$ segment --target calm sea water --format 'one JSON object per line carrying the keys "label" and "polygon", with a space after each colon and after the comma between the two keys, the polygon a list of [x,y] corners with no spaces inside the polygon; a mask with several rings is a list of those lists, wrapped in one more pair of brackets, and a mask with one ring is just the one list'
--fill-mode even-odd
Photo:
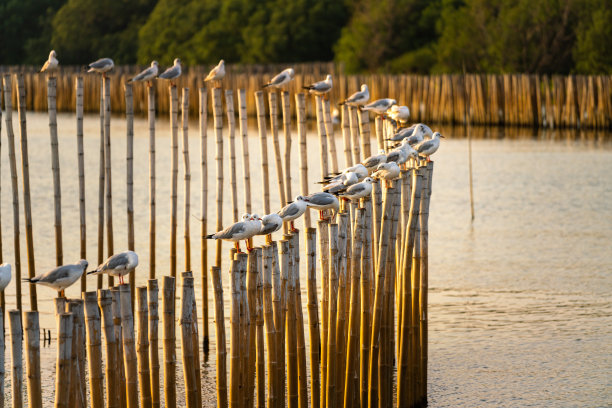
{"label": "calm sea water", "polygon": [[[471,222],[467,163],[468,146],[463,129],[441,128],[446,138],[436,156],[429,226],[430,312],[429,402],[432,407],[481,406],[601,407],[612,406],[612,179],[612,146],[609,134],[495,129],[474,129],[473,154],[475,220]],[[37,274],[54,267],[53,196],[47,115],[28,113],[28,134]],[[77,154],[74,116],[63,114],[58,117],[61,168],[64,253],[65,263],[79,259]],[[136,248],[140,256],[137,284],[144,284],[148,276],[148,129],[144,119],[135,120],[135,198]],[[158,274],[168,271],[170,184],[170,142],[167,118],[159,118],[157,138]],[[112,117],[113,209],[116,251],[127,249],[125,155],[126,143],[124,119]],[[96,261],[97,184],[99,137],[99,117],[85,117],[85,139],[88,253],[91,265]],[[1,187],[3,262],[13,262],[11,193],[5,127],[2,122]],[[199,135],[195,121],[190,128],[192,183],[191,214],[200,217]],[[259,141],[253,128],[249,135],[254,210],[261,212]],[[214,325],[210,317],[211,353],[203,363],[206,406],[215,406],[215,357]],[[55,341],[41,352],[45,401],[53,401]],[[52,310],[53,290],[38,288],[41,327],[55,331]],[[319,148],[316,133],[309,133],[309,181],[319,179]],[[193,270],[199,273],[199,222],[192,217]],[[208,130],[209,190],[214,190],[214,134]],[[182,255],[183,169],[180,161],[178,252]],[[6,349],[5,401],[10,401],[10,351]],[[224,192],[224,222],[231,222],[231,202],[228,188]],[[278,197],[275,169],[269,169],[273,203]],[[21,214],[23,275],[27,275],[23,218]],[[7,309],[15,306],[14,283],[7,290]],[[240,164],[238,168],[239,205],[244,206]],[[293,143],[292,165],[297,176],[297,140]],[[215,218],[212,194],[209,199],[209,219]],[[78,287],[67,290],[67,296],[78,297]],[[28,308],[28,287],[24,286],[23,303]],[[229,312],[227,280],[224,298]],[[293,190],[297,195],[299,185],[294,177]],[[18,139],[19,128],[17,119],[13,125]],[[93,289],[96,280],[92,277],[87,284]],[[240,144],[237,138],[237,153],[240,158]],[[179,269],[185,265],[179,256]],[[230,157],[225,143],[225,158]]]}

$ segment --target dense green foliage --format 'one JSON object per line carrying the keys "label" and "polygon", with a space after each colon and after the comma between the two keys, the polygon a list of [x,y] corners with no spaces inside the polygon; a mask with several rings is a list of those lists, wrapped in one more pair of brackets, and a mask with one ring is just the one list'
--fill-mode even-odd
{"label": "dense green foliage", "polygon": [[0,5],[0,38],[4,39],[0,54],[0,64],[41,64],[50,49],[54,47],[62,64],[84,64],[103,56],[113,57],[118,64],[135,63],[148,64],[153,58],[166,65],[178,56],[187,64],[214,64],[221,58],[231,63],[301,62],[334,60],[343,64],[347,72],[409,72],[418,73],[461,72],[464,68],[469,72],[612,73],[612,0],[256,0],[1,0]]}

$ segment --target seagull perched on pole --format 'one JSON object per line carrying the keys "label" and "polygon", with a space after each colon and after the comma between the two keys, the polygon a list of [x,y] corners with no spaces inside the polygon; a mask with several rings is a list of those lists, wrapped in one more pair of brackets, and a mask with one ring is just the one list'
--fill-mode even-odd
{"label": "seagull perched on pole", "polygon": [[277,214],[282,218],[284,222],[290,222],[290,229],[292,233],[297,231],[294,226],[294,220],[298,218],[303,215],[307,208],[307,203],[302,195],[298,195],[293,202],[290,203],[281,209]]}
{"label": "seagull perched on pole", "polygon": [[353,185],[343,192],[339,193],[338,195],[346,200],[357,200],[371,194],[372,188],[372,184],[375,180],[371,177],[367,177],[361,182]]}
{"label": "seagull perched on pole", "polygon": [[430,127],[426,125],[421,123],[417,123],[412,125],[409,127],[402,129],[391,137],[385,140],[397,142],[402,140],[408,138],[409,143],[412,147],[419,142],[423,141],[424,137],[427,136],[431,138],[433,134],[433,132]]}
{"label": "seagull perched on pole", "polygon": [[11,264],[7,263],[4,263],[0,265],[0,292],[5,291],[3,290],[7,287],[11,280]]}
{"label": "seagull perched on pole", "polygon": [[44,64],[40,72],[53,72],[57,70],[59,63],[59,62],[56,57],[56,53],[55,50],[51,50],[48,59]]}
{"label": "seagull perched on pole", "polygon": [[309,93],[321,96],[327,93],[331,90],[333,85],[332,80],[332,75],[327,75],[325,80],[313,83],[302,88],[309,90]]}
{"label": "seagull perched on pole", "polygon": [[396,162],[390,162],[386,163],[382,163],[378,166],[376,171],[373,173],[371,177],[377,179],[381,179],[385,180],[385,182],[396,179],[400,174],[400,168]]}
{"label": "seagull perched on pole", "polygon": [[389,118],[394,122],[405,123],[407,122],[410,116],[410,109],[406,106],[393,105],[390,109],[387,110],[386,115]]}
{"label": "seagull perched on pole", "polygon": [[204,82],[215,81],[218,86],[216,87],[218,87],[222,86],[220,81],[225,77],[226,73],[225,68],[224,61],[222,58],[217,65],[212,69],[204,80]]}
{"label": "seagull perched on pole", "polygon": [[380,149],[379,154],[371,156],[365,159],[362,163],[368,170],[368,171],[372,171],[376,169],[381,163],[383,163],[387,162],[387,154],[386,154],[384,149]]}
{"label": "seagull perched on pole", "polygon": [[102,58],[88,65],[89,69],[87,72],[92,72],[101,73],[104,78],[106,78],[106,73],[114,68],[114,63],[112,59],[108,58]]}
{"label": "seagull perched on pole", "polygon": [[241,240],[247,241],[247,251],[251,250],[248,239],[251,238],[259,232],[261,228],[261,221],[247,213],[242,215],[242,221],[237,222],[220,231],[213,234],[209,234],[204,238],[209,239],[220,239],[234,242],[237,252],[241,252],[239,242]]}
{"label": "seagull perched on pole", "polygon": [[175,58],[174,61],[173,66],[167,69],[161,74],[160,74],[158,78],[163,79],[170,80],[172,86],[176,85],[175,84],[173,80],[181,76],[182,72],[181,60],[179,58]]}
{"label": "seagull perched on pole", "polygon": [[379,115],[384,115],[385,112],[391,108],[391,106],[398,104],[395,99],[385,98],[383,99],[379,99],[369,104],[364,106],[362,109],[366,111],[371,111]]}
{"label": "seagull perched on pole", "polygon": [[87,274],[95,274],[106,273],[112,276],[115,276],[119,278],[120,284],[124,284],[123,277],[125,275],[138,266],[138,255],[133,251],[128,250],[111,256],[103,263],[96,268],[96,270],[88,272]]}
{"label": "seagull perched on pole", "polygon": [[262,88],[270,87],[278,89],[287,84],[294,78],[294,72],[293,68],[287,68],[272,78],[268,83],[263,85]]}
{"label": "seagull perched on pole", "polygon": [[128,80],[128,82],[147,81],[148,86],[151,86],[150,80],[151,80],[157,77],[159,73],[159,67],[158,62],[154,60],[148,68],[144,70],[134,77]]}
{"label": "seagull perched on pole", "polygon": [[322,220],[324,219],[323,215],[323,211],[327,209],[333,210],[332,217],[339,211],[339,202],[336,196],[327,192],[318,192],[309,195],[304,198],[309,208],[313,208],[319,210],[319,219]]}
{"label": "seagull perched on pole", "polygon": [[404,139],[400,146],[390,151],[387,155],[387,162],[394,162],[399,165],[404,164],[410,157],[415,159],[418,157],[418,153],[409,144],[407,139]]}
{"label": "seagull perched on pole", "polygon": [[445,137],[438,132],[435,132],[430,140],[425,140],[418,144],[414,148],[419,156],[423,156],[427,158],[427,161],[431,161],[430,156],[438,150],[440,143],[440,139]]}
{"label": "seagull perched on pole", "polygon": [[62,265],[52,270],[32,278],[27,278],[22,280],[35,284],[41,284],[54,289],[59,292],[59,297],[65,297],[64,291],[79,279],[88,266],[88,262],[83,259],[74,264]]}
{"label": "seagull perched on pole", "polygon": [[362,106],[366,104],[369,100],[370,96],[368,87],[365,83],[361,85],[361,90],[352,94],[349,98],[339,103],[340,106],[345,104],[351,106]]}

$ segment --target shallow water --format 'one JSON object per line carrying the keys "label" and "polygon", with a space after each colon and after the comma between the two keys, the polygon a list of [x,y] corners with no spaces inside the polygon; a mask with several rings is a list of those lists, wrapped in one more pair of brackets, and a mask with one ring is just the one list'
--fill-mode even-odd
{"label": "shallow water", "polygon": [[[436,155],[429,226],[430,305],[429,310],[429,402],[432,407],[471,406],[612,406],[612,177],[612,145],[605,133],[536,132],[526,129],[473,129],[477,137],[473,142],[475,221],[470,220],[466,140],[461,129],[441,128],[447,138]],[[28,134],[37,273],[54,267],[53,197],[47,115],[28,112]],[[73,115],[58,115],[62,187],[64,262],[73,262],[79,258],[78,190],[75,121]],[[145,119],[135,119],[135,198],[136,249],[140,256],[137,283],[143,285],[148,277],[148,131]],[[158,119],[157,148],[157,274],[168,272],[169,221],[170,193],[170,144],[167,118]],[[112,119],[113,211],[116,251],[126,249],[125,120],[117,116]],[[91,265],[96,261],[98,151],[99,147],[99,117],[86,116],[85,139],[88,253]],[[1,187],[3,262],[13,262],[11,192],[4,121],[2,125]],[[191,214],[200,217],[199,133],[196,122],[189,124],[192,179]],[[203,366],[206,406],[215,406],[215,352],[212,293],[210,311],[211,352]],[[250,130],[249,139],[254,210],[261,213],[259,141],[255,128]],[[45,401],[53,401],[56,340],[41,352]],[[52,310],[53,290],[38,288],[41,327],[55,331]],[[318,137],[312,131],[308,138],[311,183],[320,177]],[[192,267],[199,276],[199,222],[191,217]],[[178,254],[183,253],[182,226],[183,202],[182,161],[179,162]],[[208,129],[209,191],[214,191],[214,133]],[[23,218],[20,214],[22,274],[27,275]],[[224,192],[224,222],[231,222],[231,202],[228,187]],[[293,191],[297,195],[297,140],[293,141],[292,163],[294,168]],[[276,173],[271,163],[270,176],[272,203],[277,202]],[[242,168],[238,166],[238,204],[244,209],[241,178]],[[14,282],[7,290],[7,309],[14,307]],[[209,192],[209,225],[214,225],[213,197]],[[228,283],[225,279],[226,324],[229,328]],[[10,375],[7,371],[4,401],[10,401]],[[23,287],[23,307],[30,305],[27,285]],[[340,132],[336,130],[339,159],[343,164]],[[66,291],[69,297],[79,296],[77,286]],[[10,369],[10,348],[6,349],[6,369]],[[19,124],[14,114],[14,130],[19,139]],[[89,278],[88,287],[95,288],[95,278]],[[237,138],[237,157],[241,157],[240,143]],[[179,255],[179,270],[185,264]],[[271,144],[268,157],[274,158]],[[229,158],[227,142],[224,157]],[[201,286],[196,278],[197,294]]]}

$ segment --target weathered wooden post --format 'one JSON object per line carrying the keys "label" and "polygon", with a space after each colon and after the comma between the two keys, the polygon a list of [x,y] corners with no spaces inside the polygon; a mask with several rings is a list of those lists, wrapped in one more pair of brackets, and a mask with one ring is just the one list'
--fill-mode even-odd
{"label": "weathered wooden post", "polygon": [[331,170],[334,174],[338,172],[338,162],[336,146],[333,126],[331,118],[330,103],[329,99],[322,99],[324,118],[324,125],[326,130],[327,144],[329,149],[329,153],[331,160]]}
{"label": "weathered wooden post", "polygon": [[[98,196],[97,245],[97,261],[98,265],[104,263],[104,240],[105,190],[105,142],[104,119],[105,106],[104,103],[104,79],[101,80],[100,97],[100,133],[99,156]],[[103,283],[103,275],[99,274],[97,278],[97,288],[98,290],[102,289]]]}
{"label": "weathered wooden post", "polygon": [[[4,308],[0,312],[0,394],[4,396],[4,389],[5,367],[5,347],[4,324]],[[0,398],[0,408],[4,408],[4,398]]]}
{"label": "weathered wooden post", "polygon": [[155,117],[156,113],[155,90],[154,86],[147,84],[148,115],[149,137],[149,226],[149,279],[155,279],[156,275],[156,139],[156,128]]}
{"label": "weathered wooden post", "polygon": [[42,408],[42,396],[40,364],[40,334],[38,312],[36,311],[24,312],[25,328],[26,358],[26,369],[28,396],[28,406],[32,408]]}
{"label": "weathered wooden post", "polygon": [[195,303],[195,299],[193,285],[193,277],[182,276],[181,317],[180,321],[181,331],[182,357],[185,388],[185,396],[186,406],[190,408],[197,406],[197,393],[196,368],[194,362],[195,355],[192,334],[194,325],[198,323],[193,321],[194,312],[193,307]]}
{"label": "weathered wooden post", "polygon": [[201,272],[202,294],[203,343],[203,349],[206,354],[209,350],[208,307],[208,279],[207,275],[208,267],[208,241],[205,237],[207,233],[208,216],[207,211],[208,207],[207,203],[208,197],[208,171],[207,138],[207,88],[199,88],[199,117],[200,139],[200,163],[201,199],[200,204],[201,230]]}
{"label": "weathered wooden post", "polygon": [[[307,142],[306,138],[307,136],[306,119],[307,121],[305,95],[302,93],[296,94],[297,118],[298,125],[297,129],[298,133],[298,141],[300,149],[299,161],[300,175],[300,190],[303,195],[308,194],[308,172],[307,149]],[[304,215],[304,223],[305,229],[310,228],[311,223],[309,210]]]}
{"label": "weathered wooden post", "polygon": [[236,159],[235,136],[235,113],[233,95],[233,90],[225,90],[226,109],[228,122],[229,145],[230,173],[230,190],[231,196],[233,221],[238,222],[238,205],[236,171]]}
{"label": "weathered wooden post", "polygon": [[239,113],[240,130],[241,138],[241,146],[243,158],[243,164],[244,193],[245,211],[250,214],[252,210],[251,199],[251,182],[250,167],[248,143],[247,103],[246,98],[246,93],[245,89],[239,89],[238,93]]}
{"label": "weathered wooden post", "polygon": [[282,90],[281,94],[283,129],[285,145],[284,154],[284,171],[286,192],[284,197],[288,200],[292,200],[291,177],[291,122],[290,101],[289,92]]}
{"label": "weathered wooden post", "polygon": [[[83,113],[84,109],[83,104],[83,77],[77,76],[75,83],[76,107],[76,127],[78,163],[79,195],[80,232],[80,255],[81,259],[87,259],[86,230],[86,217],[85,194],[85,179],[84,164]],[[84,273],[81,278],[81,293],[86,292],[86,274]]]}
{"label": "weathered wooden post", "polygon": [[211,269],[211,278],[214,290],[215,304],[216,341],[217,347],[217,370],[216,374],[217,384],[217,408],[226,408],[228,404],[227,371],[226,354],[226,338],[224,320],[224,308],[222,283],[220,275],[220,268],[213,266]]}
{"label": "weathered wooden post", "polygon": [[137,326],[137,340],[136,351],[138,356],[137,360],[138,366],[138,381],[140,388],[140,405],[144,408],[148,408],[152,407],[151,387],[151,375],[149,367],[149,341],[148,337],[149,333],[148,326],[149,315],[148,317],[147,287],[142,286],[137,288],[136,295],[136,300],[137,304],[136,311],[138,325]]}
{"label": "weathered wooden post", "polygon": [[113,318],[112,302],[113,302],[110,290],[98,290],[98,302],[102,315],[102,330],[104,331],[106,364],[106,406],[115,408],[119,406],[119,387],[118,380],[119,374],[117,361],[118,357]]}
{"label": "weathered wooden post", "polygon": [[117,369],[118,373],[116,381],[118,382],[119,398],[119,403],[122,408],[127,408],[128,404],[126,381],[125,365],[123,347],[122,321],[121,308],[122,307],[120,293],[120,287],[116,286],[110,289],[112,300],[113,327],[116,341]]}
{"label": "weathered wooden post", "polygon": [[[128,249],[133,251],[135,249],[134,204],[134,196],[133,191],[134,183],[133,179],[134,169],[134,118],[133,97],[132,84],[127,82],[124,86],[125,91],[126,109],[126,201],[127,223],[127,241]],[[135,271],[133,268],[129,273],[129,281],[131,292],[131,302],[132,308],[134,304],[136,284],[135,283]]]}
{"label": "weathered wooden post", "polygon": [[[216,169],[216,213],[217,211],[216,230],[219,231],[222,229],[223,176],[223,136],[222,138],[223,124],[222,117],[223,113],[221,95],[221,88],[215,88],[212,90],[214,122],[216,145],[215,155]],[[216,240],[216,244],[215,261],[214,265],[220,268],[221,266],[221,258],[222,240]]]}
{"label": "weathered wooden post", "polygon": [[85,292],[83,295],[84,300],[86,323],[87,343],[87,353],[91,403],[93,408],[104,408],[103,381],[102,365],[99,362],[102,361],[101,340],[101,321],[100,310],[98,306],[96,292]]}
{"label": "weathered wooden post", "polygon": [[278,115],[277,96],[276,92],[272,92],[268,93],[270,113],[270,127],[272,132],[277,178],[279,189],[279,194],[281,206],[285,206],[289,198],[286,197],[285,180],[283,174],[283,169],[278,132]]}
{"label": "weathered wooden post", "polygon": [[176,408],[176,356],[175,343],[176,339],[175,332],[175,278],[170,276],[164,276],[162,287],[162,308],[163,312],[162,316],[163,330],[164,371],[164,380],[165,406],[169,408]]}
{"label": "weathered wooden post", "polygon": [[155,279],[149,279],[147,283],[148,313],[148,326],[150,370],[150,378],[151,400],[153,408],[159,408],[161,404],[160,399],[160,381],[159,370],[160,372],[158,337],[159,316],[158,299],[158,281]]}
{"label": "weathered wooden post", "polygon": [[[112,181],[111,170],[112,166],[111,153],[111,139],[110,132],[111,110],[110,83],[110,78],[105,76],[103,77],[104,99],[104,147],[105,177],[105,193],[106,199],[105,203],[106,217],[107,247],[107,256],[112,256],[114,253],[114,239],[113,232],[112,209]],[[108,274],[108,283],[109,287],[113,286],[114,280],[112,276]]]}
{"label": "weathered wooden post", "polygon": [[258,128],[260,141],[261,161],[262,159],[263,198],[264,214],[270,214],[270,196],[269,173],[268,157],[267,136],[265,114],[265,109],[263,92],[258,90],[255,94],[257,114]]}
{"label": "weathered wooden post", "polygon": [[311,374],[311,406],[316,408],[320,406],[321,385],[320,374],[320,362],[319,360],[321,343],[319,325],[316,276],[316,233],[315,228],[308,228],[306,232],[306,252],[307,274],[307,294],[308,300],[307,305],[309,317],[310,360]]}
{"label": "weathered wooden post", "polygon": [[59,155],[59,151],[57,129],[57,113],[56,104],[57,78],[49,76],[47,79],[47,95],[49,118],[49,124],[51,148],[51,159],[53,179],[54,199],[54,212],[55,216],[54,221],[56,256],[56,265],[59,266],[63,264],[62,224],[61,215],[61,187],[60,178]]}
{"label": "weathered wooden post", "polygon": [[69,313],[61,313],[58,317],[58,346],[56,370],[55,395],[55,408],[69,408],[71,361],[72,341],[73,323],[73,316]]}
{"label": "weathered wooden post", "polygon": [[189,88],[183,88],[182,97],[182,135],[184,171],[184,234],[185,256],[185,270],[190,271],[191,269],[191,250],[190,227],[190,208],[191,186],[191,178],[188,131],[189,111]]}
{"label": "weathered wooden post", "polygon": [[277,357],[275,329],[272,300],[272,280],[273,258],[271,245],[267,245],[263,247],[263,312],[266,331],[267,353],[268,389],[268,397],[267,401],[269,407],[276,407],[278,403],[278,399],[276,386],[277,364]]}
{"label": "weathered wooden post", "polygon": [[240,364],[241,366],[240,349],[241,338],[240,331],[240,304],[241,300],[240,281],[240,274],[238,268],[239,261],[236,258],[232,263],[230,271],[230,289],[232,293],[231,312],[231,318],[230,323],[231,327],[230,334],[230,382],[229,403],[231,407],[236,407],[241,406],[242,396],[240,390]]}
{"label": "weathered wooden post", "polygon": [[172,277],[176,277],[177,269],[176,249],[177,241],[177,196],[178,174],[178,91],[176,85],[169,85],[170,111],[171,147],[171,220],[170,243],[170,272]]}

